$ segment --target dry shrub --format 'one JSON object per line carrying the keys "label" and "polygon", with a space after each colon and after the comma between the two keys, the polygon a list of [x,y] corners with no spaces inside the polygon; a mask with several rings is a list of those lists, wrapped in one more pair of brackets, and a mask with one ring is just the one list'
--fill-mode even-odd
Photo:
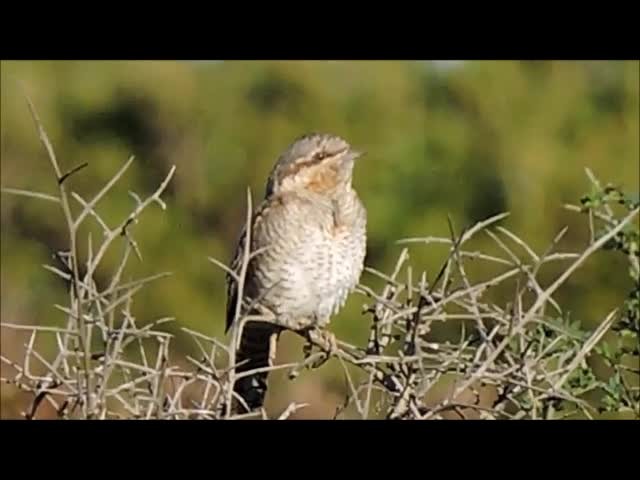
{"label": "dry shrub", "polygon": [[[638,353],[640,278],[637,218],[639,203],[611,186],[602,187],[588,170],[593,192],[568,209],[584,215],[592,233],[581,252],[558,252],[556,246],[567,230],[560,231],[544,252],[536,252],[514,233],[496,224],[508,214],[495,215],[457,234],[450,222],[450,238],[427,237],[402,240],[408,244],[447,244],[450,253],[434,279],[428,282],[426,273],[414,271],[408,263],[409,247],[404,249],[391,273],[367,269],[386,283],[380,292],[361,284],[357,290],[371,300],[364,312],[371,322],[367,345],[354,345],[338,340],[338,350],[332,353],[343,368],[349,393],[334,417],[424,419],[452,418],[517,419],[595,418],[603,412],[630,413],[639,418]],[[144,200],[135,195],[136,207],[118,224],[111,228],[95,209],[132,163],[132,157],[92,199],[87,200],[67,189],[67,178],[80,172],[86,163],[64,173],[32,104],[28,102],[59,187],[57,196],[5,187],[3,192],[59,204],[68,233],[68,249],[57,254],[60,266],[44,266],[69,285],[66,306],[55,305],[68,316],[64,327],[2,323],[2,328],[25,338],[25,350],[20,361],[3,356],[2,382],[29,394],[32,400],[24,418],[86,418],[207,419],[242,418],[230,411],[235,379],[234,346],[244,319],[237,312],[230,343],[184,328],[200,352],[199,358],[172,361],[172,335],[161,328],[172,317],[142,322],[130,310],[136,294],[166,272],[126,283],[121,276],[132,254],[141,255],[131,230],[147,207],[165,207],[161,197],[175,170],[174,166],[154,193]],[[633,288],[624,304],[604,317],[594,331],[584,331],[578,322],[570,322],[553,296],[574,272],[599,250],[614,249],[627,258]],[[276,365],[269,370],[286,369],[292,382],[303,369],[318,369],[328,358],[323,338],[311,338],[303,362]],[[123,254],[107,285],[99,288],[95,276],[107,251],[117,244],[124,245]],[[87,259],[79,259],[79,229],[89,218],[99,223],[104,235],[97,246],[89,237]],[[469,260],[495,265],[500,273],[477,282],[468,272]],[[430,333],[438,321],[459,327],[456,341],[436,341]],[[555,279],[544,286],[538,275],[541,267],[551,261],[567,265]],[[494,255],[474,250],[470,246],[479,235],[490,235],[501,253]],[[608,379],[599,378],[586,359],[596,353],[613,372]],[[491,293],[499,287],[514,293],[504,305],[491,299]],[[245,266],[257,252],[246,252],[241,270],[231,273],[242,289]],[[307,405],[292,403],[275,418],[289,418]],[[39,341],[44,337],[54,338],[52,353],[41,350]],[[617,332],[615,344],[602,344],[601,339],[611,329]],[[264,409],[243,417],[269,418]],[[69,203],[77,202],[83,210],[75,217]],[[225,264],[213,258],[209,259],[226,272],[231,272]],[[251,197],[248,193],[247,228],[251,217]],[[614,203],[622,213],[614,214]]]}

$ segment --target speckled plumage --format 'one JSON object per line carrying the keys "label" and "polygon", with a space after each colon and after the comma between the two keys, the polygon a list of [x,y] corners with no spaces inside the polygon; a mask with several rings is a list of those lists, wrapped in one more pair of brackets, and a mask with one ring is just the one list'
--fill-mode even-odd
{"label": "speckled plumage", "polygon": [[[275,314],[273,323],[257,322],[246,322],[236,359],[248,361],[241,371],[267,366],[273,357],[273,336],[277,336],[282,329],[300,330],[327,327],[333,315],[337,314],[343,306],[349,294],[357,284],[362,272],[366,248],[366,211],[351,184],[354,161],[359,155],[341,138],[325,134],[311,134],[297,140],[282,154],[276,163],[267,182],[265,197],[252,217],[251,250],[266,249],[249,263],[244,289],[249,304],[251,299],[261,298],[261,304]],[[252,409],[261,406],[266,392],[266,375],[255,375],[237,383],[236,390]],[[235,282],[229,278],[228,289],[227,329],[234,319],[237,292]],[[231,267],[238,272],[242,260],[245,238],[243,230]]]}

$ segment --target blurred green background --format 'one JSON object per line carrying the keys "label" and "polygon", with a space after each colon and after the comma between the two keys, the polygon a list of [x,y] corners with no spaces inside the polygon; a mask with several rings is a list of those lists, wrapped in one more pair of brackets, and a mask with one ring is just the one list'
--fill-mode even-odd
{"label": "blurred green background", "polygon": [[[540,252],[564,225],[571,227],[561,247],[567,251],[583,248],[588,238],[584,223],[561,207],[590,190],[583,168],[588,166],[600,178],[632,192],[639,191],[639,61],[492,62],[308,61],[291,62],[89,61],[1,62],[1,185],[56,194],[56,185],[20,88],[29,92],[50,137],[64,171],[86,161],[90,165],[68,183],[86,199],[97,192],[131,154],[137,156],[133,166],[97,209],[113,226],[134,206],[129,189],[143,196],[151,193],[175,163],[178,170],[163,197],[168,207],[164,213],[157,205],[147,210],[134,230],[144,261],[132,258],[131,276],[170,271],[175,275],[144,288],[134,304],[141,324],[163,316],[175,316],[179,325],[223,336],[225,294],[223,273],[206,259],[209,255],[228,262],[245,214],[246,187],[251,187],[256,204],[263,195],[265,179],[278,155],[293,139],[310,131],[325,131],[343,136],[358,149],[368,152],[356,167],[355,184],[369,212],[368,266],[389,272],[402,248],[393,242],[404,237],[448,235],[447,213],[459,228],[504,210],[512,213],[504,223]],[[1,312],[2,322],[60,324],[65,318],[52,304],[66,302],[65,286],[41,266],[66,245],[65,225],[57,205],[10,195],[1,195]],[[576,318],[591,327],[624,298],[629,289],[624,260],[602,255],[585,265],[556,298]],[[276,410],[292,400],[315,400],[305,416],[328,418],[344,397],[344,380],[338,368],[327,368],[279,387],[267,403]],[[366,323],[360,312],[365,298],[354,295],[330,327],[338,336],[359,344],[366,342]],[[437,271],[444,257],[444,248],[415,246],[410,250],[414,270]],[[3,417],[16,417],[26,397],[3,384],[0,399]],[[2,330],[2,353],[18,359],[23,339]],[[300,346],[286,339],[280,358],[301,358]],[[190,352],[193,346],[178,337],[176,356]],[[363,275],[363,284],[380,285],[370,274]],[[105,264],[105,279],[117,255]]]}

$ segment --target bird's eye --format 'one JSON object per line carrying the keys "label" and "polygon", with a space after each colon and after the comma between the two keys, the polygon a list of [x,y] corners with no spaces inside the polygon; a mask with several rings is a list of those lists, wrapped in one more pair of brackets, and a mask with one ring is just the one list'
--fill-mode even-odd
{"label": "bird's eye", "polygon": [[326,152],[322,151],[318,151],[320,152],[315,153],[314,158],[316,160],[322,160],[328,156]]}

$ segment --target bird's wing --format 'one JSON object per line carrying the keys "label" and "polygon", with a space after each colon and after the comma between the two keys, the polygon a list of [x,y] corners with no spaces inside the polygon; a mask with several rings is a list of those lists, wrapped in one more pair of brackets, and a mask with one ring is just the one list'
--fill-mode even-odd
{"label": "bird's wing", "polygon": [[[227,293],[226,318],[226,325],[225,332],[228,332],[235,318],[238,288],[236,280],[227,272],[225,279],[226,279]],[[245,222],[242,228],[236,247],[233,258],[229,267],[238,276],[240,276],[243,259],[247,233],[247,226]],[[263,201],[254,213],[251,222],[252,231],[251,234],[251,250],[253,250],[256,244],[254,230],[256,223],[256,219],[260,218],[267,208],[267,202]]]}
{"label": "bird's wing", "polygon": [[[226,280],[227,294],[226,319],[225,333],[228,331],[232,324],[235,317],[238,287],[236,280],[227,272],[225,279]],[[240,273],[240,269],[246,236],[246,226],[242,229],[241,234],[236,246],[233,259],[230,265],[230,269],[238,276]]]}

